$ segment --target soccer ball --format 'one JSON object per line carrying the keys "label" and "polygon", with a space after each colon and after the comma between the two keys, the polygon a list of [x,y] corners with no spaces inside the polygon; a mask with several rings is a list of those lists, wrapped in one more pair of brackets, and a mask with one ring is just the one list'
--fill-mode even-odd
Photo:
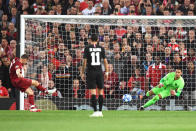
{"label": "soccer ball", "polygon": [[123,97],[123,102],[130,102],[132,100],[132,96],[129,94],[124,94]]}

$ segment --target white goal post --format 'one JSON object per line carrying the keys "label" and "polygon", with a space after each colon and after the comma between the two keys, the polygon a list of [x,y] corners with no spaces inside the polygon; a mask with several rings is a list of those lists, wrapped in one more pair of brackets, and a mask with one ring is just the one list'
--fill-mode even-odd
{"label": "white goal post", "polygon": [[[35,89],[36,95],[37,106],[46,110],[55,109],[87,110],[91,109],[88,95],[85,87],[79,77],[79,68],[81,64],[80,56],[77,54],[82,54],[83,50],[82,47],[90,42],[90,36],[95,32],[99,37],[99,42],[106,50],[106,56],[118,77],[115,81],[112,77],[110,83],[105,82],[105,97],[104,109],[108,110],[112,109],[119,110],[137,110],[146,100],[142,99],[147,90],[153,88],[153,82],[148,81],[149,79],[152,81],[148,75],[150,65],[145,65],[146,54],[150,54],[152,58],[156,51],[165,54],[164,50],[168,47],[173,54],[178,53],[182,59],[188,63],[189,48],[192,48],[186,43],[189,39],[189,30],[196,30],[196,16],[101,16],[95,15],[91,16],[81,15],[21,15],[20,38],[20,55],[28,52],[31,57],[31,65],[28,66],[27,77],[35,78],[49,89],[49,81],[53,81],[56,88],[59,92],[54,96],[45,96]],[[147,108],[149,110],[196,110],[196,94],[194,90],[189,90],[186,86],[186,90],[182,97],[161,100],[151,107]],[[71,62],[71,74],[69,71],[63,74],[59,73],[59,68],[65,64],[64,69],[69,59]],[[46,67],[48,71],[52,62],[54,67],[50,74],[52,74],[47,76],[47,80],[42,79],[42,72]],[[145,81],[145,83],[137,79],[135,71],[139,65],[140,71],[144,71],[143,77]],[[60,58],[59,52],[61,43],[64,43],[63,50],[67,51],[70,57]],[[164,73],[162,71],[161,78],[165,75],[170,65],[170,62],[165,62],[165,56],[161,56],[162,64],[166,66]],[[25,104],[25,97],[24,93],[20,93],[20,110],[26,109]],[[122,95],[131,94],[132,98],[131,102],[126,103],[122,101]],[[136,66],[132,66],[131,59],[135,57],[137,58]],[[165,32],[164,37],[160,36],[160,28],[164,28]],[[147,47],[152,48],[152,53],[147,52]],[[184,73],[188,68],[183,64]],[[78,80],[79,88],[72,86],[77,84],[77,79]],[[116,46],[119,46],[119,52],[115,51]],[[175,40],[174,43],[170,43],[173,36]],[[133,87],[134,82],[137,82],[137,87]],[[40,60],[43,53],[44,61]],[[151,67],[155,61],[151,61]],[[65,85],[63,85],[63,79],[65,79]],[[124,81],[126,88],[122,85]],[[75,36],[75,41],[71,38]],[[191,79],[186,78],[187,82]],[[106,48],[107,41],[109,43]],[[193,61],[194,67],[196,63]],[[116,82],[114,86],[112,82]],[[139,38],[136,34],[139,33]],[[55,108],[51,107],[55,105]],[[148,43],[148,38],[150,42]]]}

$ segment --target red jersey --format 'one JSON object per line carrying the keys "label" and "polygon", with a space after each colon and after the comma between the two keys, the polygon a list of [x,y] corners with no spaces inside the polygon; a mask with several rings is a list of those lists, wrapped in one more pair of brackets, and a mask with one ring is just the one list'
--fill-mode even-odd
{"label": "red jersey", "polygon": [[16,75],[16,70],[19,69],[20,69],[20,73],[23,74],[23,78],[24,76],[24,72],[22,63],[18,60],[21,60],[18,58],[16,58],[12,60],[10,67],[10,74],[9,72],[10,76],[10,79],[14,79],[18,78],[17,73]]}
{"label": "red jersey", "polygon": [[119,81],[118,79],[118,75],[114,72],[110,73],[109,72],[108,79],[109,80],[104,81],[104,85],[108,85],[112,88],[105,88],[105,90],[108,94],[110,92],[108,91],[115,89]]}
{"label": "red jersey", "polygon": [[128,82],[128,86],[131,91],[133,88],[132,84],[135,82],[139,82],[139,85],[140,89],[145,90],[145,77],[141,77],[143,76],[137,78],[135,77],[130,77],[129,81]]}
{"label": "red jersey", "polygon": [[156,86],[157,86],[160,80],[164,75],[165,73],[166,65],[160,63],[160,65],[156,65],[154,64],[150,66],[149,66],[146,76],[147,78],[151,79],[151,86],[155,87]]}
{"label": "red jersey", "polygon": [[169,43],[168,46],[169,47],[173,50],[171,51],[179,51],[179,45],[177,43],[171,44],[173,43]]}
{"label": "red jersey", "polygon": [[9,96],[8,92],[6,88],[2,86],[1,88],[0,86],[0,96]]}

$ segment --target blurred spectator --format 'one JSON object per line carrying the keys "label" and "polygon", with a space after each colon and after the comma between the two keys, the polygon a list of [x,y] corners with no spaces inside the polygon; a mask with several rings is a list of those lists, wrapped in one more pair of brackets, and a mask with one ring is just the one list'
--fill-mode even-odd
{"label": "blurred spectator", "polygon": [[48,94],[46,94],[42,92],[39,93],[40,96],[49,97],[57,97],[62,98],[62,96],[60,92],[60,90],[59,92],[56,88],[53,80],[49,80],[48,83],[48,87],[47,88],[48,92],[51,92]]}
{"label": "blurred spectator", "polygon": [[187,66],[183,74],[183,77],[185,81],[185,84],[184,91],[186,91],[190,94],[189,95],[195,91],[196,87],[196,75],[195,66],[193,61],[189,61],[187,64]]}
{"label": "blurred spectator", "polygon": [[190,2],[190,0],[184,0],[184,4],[183,4],[179,7],[179,11],[180,9],[184,14],[185,15],[189,14],[188,13]]}
{"label": "blurred spectator", "polygon": [[120,82],[119,83],[119,87],[117,89],[116,97],[121,99],[122,98],[124,94],[129,94],[130,92],[130,91],[127,85],[128,82],[122,81]]}
{"label": "blurred spectator", "polygon": [[144,73],[140,68],[136,68],[134,71],[133,75],[129,78],[128,85],[130,92],[132,96],[132,97],[136,97],[139,96],[137,97],[142,98],[144,96],[146,88],[145,90],[145,80]]}
{"label": "blurred spectator", "polygon": [[83,0],[80,4],[80,9],[79,9],[81,13],[84,9],[88,8],[88,0]]}
{"label": "blurred spectator", "polygon": [[136,55],[132,55],[130,59],[131,60],[125,61],[125,63],[122,69],[123,76],[123,80],[127,82],[128,82],[129,79],[133,73],[136,68],[139,67],[139,63],[138,58]]}
{"label": "blurred spectator", "polygon": [[16,40],[11,40],[10,43],[9,49],[7,53],[7,54],[11,60],[15,58],[16,56]]}
{"label": "blurred spectator", "polygon": [[170,43],[168,43],[168,47],[170,47],[172,52],[175,51],[179,52],[177,51],[179,51],[179,46],[176,42],[176,40],[175,36],[172,36],[170,39]]}
{"label": "blurred spectator", "polygon": [[159,52],[155,52],[154,55],[154,59],[155,63],[153,65],[149,66],[148,70],[146,74],[147,83],[148,82],[150,87],[152,88],[156,86],[159,82],[162,77],[163,77],[165,73],[166,65],[163,64],[161,60],[161,54]]}
{"label": "blurred spectator", "polygon": [[50,80],[52,79],[52,75],[48,70],[48,69],[47,65],[43,65],[38,69],[40,70],[40,74],[38,74],[38,80],[42,85],[45,89],[46,88],[50,85],[48,85],[49,81]]}
{"label": "blurred spectator", "polygon": [[195,29],[190,29],[188,33],[188,38],[185,42],[186,46],[188,50],[191,48],[196,48],[195,42],[196,44],[195,36],[196,38],[195,33]]}
{"label": "blurred spectator", "polygon": [[11,62],[10,60],[7,56],[3,56],[2,58],[1,56],[1,60],[3,64],[4,68],[4,78],[5,82],[3,82],[5,87],[8,89],[9,95],[10,97],[15,98],[15,88],[12,86],[11,81],[9,75],[9,70]]}
{"label": "blurred spectator", "polygon": [[65,97],[72,97],[73,93],[72,85],[74,78],[75,77],[77,72],[76,71],[77,69],[72,66],[72,58],[71,56],[67,56],[66,58],[66,62],[61,63],[59,67],[54,74],[56,75],[54,77],[56,81],[56,88],[60,91],[64,98]]}
{"label": "blurred spectator", "polygon": [[0,37],[1,42],[2,40],[3,39],[7,39],[5,40],[9,41],[12,39],[7,35],[7,31],[8,32],[6,28],[2,28],[1,30]]}
{"label": "blurred spectator", "polygon": [[18,20],[19,22],[18,15],[19,15],[16,7],[12,7],[14,8],[11,8],[11,17],[10,15],[11,19],[10,17],[11,20],[10,20],[15,26],[15,28],[17,24],[18,26]]}
{"label": "blurred spectator", "polygon": [[151,66],[154,62],[152,58],[152,55],[149,53],[147,53],[145,59],[142,63],[143,68],[147,73],[149,66]]}
{"label": "blurred spectator", "polygon": [[29,2],[28,0],[22,0],[24,1],[20,1],[20,6],[19,4],[18,11],[20,11],[22,13],[26,12],[25,11],[29,14],[33,14],[34,12],[34,10],[30,7]]}
{"label": "blurred spectator", "polygon": [[118,78],[118,74],[116,74],[113,70],[113,66],[112,64],[108,64],[108,73],[109,71],[108,79],[104,81],[104,90],[106,98],[114,98],[115,96],[116,89],[118,86],[119,82]]}
{"label": "blurred spectator", "polygon": [[73,82],[73,89],[74,93],[73,97],[77,99],[78,97],[79,99],[79,96],[80,84],[78,79],[74,79]]}
{"label": "blurred spectator", "polygon": [[34,61],[34,65],[38,66],[36,67],[39,68],[41,66],[46,65],[48,61],[47,62],[46,53],[45,51],[39,51],[38,54],[38,59],[35,59]]}
{"label": "blurred spectator", "polygon": [[109,0],[103,0],[102,3],[101,14],[104,15],[109,15],[113,13],[113,12],[109,4]]}
{"label": "blurred spectator", "polygon": [[184,68],[182,69],[184,69],[186,64],[185,63],[187,62],[183,62],[181,57],[179,53],[177,52],[176,51],[173,55],[173,59],[171,64],[175,70],[177,66],[178,68],[179,66]]}
{"label": "blurred spectator", "polygon": [[120,51],[120,48],[119,43],[115,43],[113,49],[114,47],[113,52],[113,53],[109,62],[112,64],[113,64],[113,66],[114,72],[118,74],[119,76],[119,80],[122,76],[122,73],[121,73],[123,66],[123,60],[122,55]]}
{"label": "blurred spectator", "polygon": [[10,40],[11,39],[17,40],[17,30],[14,25],[14,23],[10,22],[8,26],[8,30],[7,34],[9,38],[10,36]]}
{"label": "blurred spectator", "polygon": [[94,5],[93,0],[89,0],[88,3],[88,8],[87,8],[83,10],[82,9],[82,14],[85,15],[93,15],[95,12],[95,7],[93,7],[93,3]]}
{"label": "blurred spectator", "polygon": [[170,47],[166,47],[164,53],[163,60],[165,61],[163,61],[167,66],[167,64],[171,64],[172,60],[172,56],[173,58],[172,54],[171,49]]}
{"label": "blurred spectator", "polygon": [[186,61],[187,53],[187,49],[184,42],[180,41],[182,42],[179,42],[179,50],[180,54],[182,57],[183,62],[185,59]]}
{"label": "blurred spectator", "polygon": [[61,62],[65,62],[66,61],[66,57],[65,52],[67,50],[64,44],[65,43],[59,43],[57,51],[55,53],[55,58]]}
{"label": "blurred spectator", "polygon": [[196,55],[195,48],[191,48],[190,50],[189,48],[188,55],[183,61],[188,61],[186,62],[191,61],[196,61]]}
{"label": "blurred spectator", "polygon": [[0,98],[9,98],[9,94],[7,89],[3,86],[2,85],[2,80],[0,80]]}
{"label": "blurred spectator", "polygon": [[9,23],[7,14],[4,13],[1,18],[0,24],[0,28],[3,29],[9,28],[8,27]]}
{"label": "blurred spectator", "polygon": [[80,49],[76,49],[75,52],[75,58],[74,58],[72,63],[74,67],[75,66],[76,66],[81,63],[83,58],[81,57],[83,57],[82,52]]}
{"label": "blurred spectator", "polygon": [[3,38],[1,41],[1,50],[5,56],[6,55],[7,55],[8,52],[10,47],[9,46],[7,39]]}

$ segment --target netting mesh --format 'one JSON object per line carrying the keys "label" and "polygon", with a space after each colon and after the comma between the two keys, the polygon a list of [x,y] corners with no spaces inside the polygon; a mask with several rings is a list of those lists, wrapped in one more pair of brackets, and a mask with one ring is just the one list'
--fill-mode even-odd
{"label": "netting mesh", "polygon": [[[39,108],[49,109],[53,109],[53,105],[58,107],[54,109],[78,109],[76,110],[91,109],[89,101],[90,95],[89,91],[86,87],[86,82],[81,79],[80,74],[82,63],[84,48],[91,42],[90,37],[93,33],[99,35],[99,44],[105,48],[106,54],[109,64],[109,79],[104,82],[104,109],[131,110],[136,110],[150,98],[144,100],[145,93],[156,86],[159,82],[161,78],[169,72],[175,71],[177,65],[183,66],[183,77],[185,80],[185,87],[180,97],[169,97],[160,101],[147,109],[164,110],[184,110],[190,108],[195,110],[195,84],[196,80],[195,65],[195,19],[184,20],[180,19],[156,19],[134,19],[127,17],[122,19],[86,18],[71,18],[67,17],[57,19],[47,18],[31,18],[25,19],[25,53],[30,54],[30,60],[26,74],[26,77],[37,80],[46,88],[53,93],[49,95],[36,91],[36,100],[47,99],[43,104],[38,104]],[[124,94],[131,94],[132,98],[131,102],[125,103],[121,100]],[[191,71],[194,67],[194,72]]]}

